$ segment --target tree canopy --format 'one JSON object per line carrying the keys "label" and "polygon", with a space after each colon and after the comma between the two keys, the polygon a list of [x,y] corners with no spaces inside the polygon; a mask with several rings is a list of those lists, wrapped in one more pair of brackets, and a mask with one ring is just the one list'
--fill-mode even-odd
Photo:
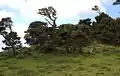
{"label": "tree canopy", "polygon": [[[85,51],[81,50],[85,47],[90,45],[94,42],[111,45],[118,46],[120,45],[120,18],[116,18],[116,19],[113,18],[107,14],[103,12],[102,13],[100,9],[96,4],[93,9],[92,7],[92,10],[97,12],[98,14],[99,12],[98,16],[95,17],[95,21],[93,21],[89,18],[84,19],[80,19],[78,23],[76,24],[65,24],[57,25],[56,22],[57,16],[57,12],[54,8],[50,6],[46,8],[44,8],[38,9],[38,14],[44,16],[46,21],[47,22],[38,21],[34,21],[30,23],[28,28],[25,32],[25,34],[24,39],[26,40],[26,44],[30,45],[30,48],[34,46],[35,46],[34,48],[40,53],[60,53],[65,54],[74,53],[81,54]],[[5,41],[4,39],[3,42],[6,46],[6,47],[2,49],[6,50],[4,51],[9,50],[7,51],[12,50],[14,56],[15,56],[17,51],[20,50],[21,50],[22,46],[20,39],[21,39],[17,34],[12,28],[13,24],[13,22],[10,17],[6,17],[8,18],[2,18],[0,22],[0,35],[4,37]],[[49,27],[50,24],[53,27]],[[27,54],[30,54],[28,51]],[[120,1],[115,1],[118,2]]]}
{"label": "tree canopy", "polygon": [[21,48],[22,46],[20,39],[20,37],[18,37],[17,32],[15,32],[12,30],[13,22],[10,17],[6,17],[8,18],[2,18],[0,22],[0,35],[2,35],[3,36],[5,40],[1,41],[6,45],[6,47],[1,49],[8,51],[7,50],[9,51],[12,50],[14,57],[16,54],[16,48],[17,50]]}

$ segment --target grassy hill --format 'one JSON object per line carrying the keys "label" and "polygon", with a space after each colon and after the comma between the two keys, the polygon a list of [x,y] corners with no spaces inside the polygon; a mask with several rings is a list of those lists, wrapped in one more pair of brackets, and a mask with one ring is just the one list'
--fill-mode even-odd
{"label": "grassy hill", "polygon": [[[3,59],[1,57],[0,64],[0,76],[120,76],[120,47],[106,46],[103,45],[99,45],[94,47],[96,48],[95,53],[91,54],[79,55],[75,56],[75,55],[66,56],[54,55],[49,54],[43,55],[45,54],[38,56],[40,57],[32,58],[34,57],[29,57],[22,59],[17,59],[13,58]],[[90,50],[90,48],[88,47],[86,47],[85,50],[86,51]]]}

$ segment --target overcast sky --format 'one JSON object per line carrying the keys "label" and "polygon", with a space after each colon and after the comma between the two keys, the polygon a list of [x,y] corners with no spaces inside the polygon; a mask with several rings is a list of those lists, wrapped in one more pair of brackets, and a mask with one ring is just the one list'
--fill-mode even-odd
{"label": "overcast sky", "polygon": [[[24,32],[32,21],[39,20],[43,20],[43,16],[42,18],[41,16],[37,14],[38,9],[41,8],[49,6],[53,6],[57,11],[58,21],[57,19],[57,24],[68,23],[76,23],[80,20],[78,19],[88,18],[88,17],[93,19],[97,14],[98,16],[98,14],[90,9],[93,7],[95,6],[93,5],[98,5],[100,7],[101,11],[103,11],[107,13],[111,16],[114,17],[118,17],[120,14],[119,12],[118,14],[120,7],[120,6],[113,6],[112,3],[116,0],[0,0],[0,19],[4,17],[11,17],[14,22],[14,26],[13,28],[18,32],[19,36],[23,37],[24,36]],[[1,42],[2,37],[0,40],[0,46],[1,48],[3,44]]]}

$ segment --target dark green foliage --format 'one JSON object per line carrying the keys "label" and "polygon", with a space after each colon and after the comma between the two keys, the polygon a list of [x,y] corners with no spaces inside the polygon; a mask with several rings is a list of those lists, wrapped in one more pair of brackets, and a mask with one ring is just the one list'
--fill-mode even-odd
{"label": "dark green foliage", "polygon": [[15,57],[16,53],[16,50],[19,50],[22,46],[20,39],[20,36],[19,38],[16,31],[15,33],[12,29],[13,22],[12,22],[11,18],[7,17],[8,18],[2,18],[0,22],[0,35],[2,35],[3,36],[5,40],[1,41],[7,46],[5,48],[1,48],[4,50],[10,52],[12,51],[12,53]]}
{"label": "dark green foliage", "polygon": [[[120,35],[119,26],[120,20],[119,18],[115,19],[112,18],[108,15],[104,13],[100,12],[99,7],[97,6],[95,6],[93,10],[98,11],[100,15],[95,17],[96,21],[94,22],[90,21],[92,20],[88,18],[88,19],[79,20],[78,24],[75,25],[71,24],[63,24],[57,27],[54,27],[52,24],[52,27],[48,27],[47,24],[47,23],[39,21],[32,22],[29,27],[27,31],[26,32],[25,38],[27,43],[30,45],[40,45],[41,52],[46,53],[62,53],[66,54],[71,53],[83,53],[82,48],[91,44],[91,42],[97,42],[105,44],[118,45],[120,44]],[[49,8],[45,8],[39,9],[39,14],[42,15],[43,15],[51,19],[51,18],[50,14],[54,15],[53,18],[56,18],[56,11],[51,7],[47,7]],[[50,10],[54,10],[53,13],[51,12],[50,11]],[[48,23],[49,25],[49,22]]]}
{"label": "dark green foliage", "polygon": [[[40,44],[40,49],[41,47],[44,51],[41,50],[41,52],[48,53],[53,52],[58,53],[62,52],[60,53],[80,53],[76,51],[81,51],[82,47],[86,46],[86,45],[90,44],[90,39],[88,38],[91,38],[87,35],[90,35],[90,23],[89,25],[90,20],[86,20],[89,22],[85,23],[85,24],[89,24],[84,27],[84,24],[73,25],[74,24],[63,24],[61,25],[57,28],[56,29],[52,27],[44,27],[43,26],[43,25],[40,24],[43,22],[34,22],[30,24],[29,29],[26,31],[27,35],[26,33],[25,38],[27,42],[28,44],[33,45],[38,44],[36,45]],[[27,41],[29,41],[27,38],[29,37],[26,36],[30,36],[29,38],[33,39],[37,39],[33,41],[36,41],[31,43]],[[57,48],[61,48],[61,50],[59,49]],[[42,38],[43,36],[45,38]],[[39,28],[42,27],[44,28]],[[32,41],[31,39],[30,42],[31,41]],[[34,30],[35,29],[37,30]],[[42,34],[42,37],[41,36]],[[57,51],[58,50],[60,51]]]}
{"label": "dark green foliage", "polygon": [[119,45],[120,43],[120,37],[119,39],[120,34],[119,30],[120,28],[119,23],[120,25],[120,19],[119,18],[115,19],[112,18],[108,15],[104,13],[102,13],[94,19],[96,19],[96,22],[93,22],[92,27],[92,34],[93,38],[97,40],[98,42],[108,44],[115,45]]}
{"label": "dark green foliage", "polygon": [[[12,27],[13,23],[11,19],[12,18],[3,18],[0,22],[0,34],[6,39],[2,42],[7,45],[5,48],[2,49],[7,50],[11,53],[12,50],[14,56],[17,52],[17,56],[18,55],[22,57],[31,56],[36,56],[41,53],[56,53],[61,54],[59,53],[66,54],[73,54],[73,53],[77,54],[81,54],[84,52],[83,49],[85,47],[90,45],[95,42],[104,44],[115,45],[120,45],[120,18],[117,18],[115,19],[104,13],[100,11],[99,7],[96,4],[93,9],[92,7],[92,10],[96,11],[100,14],[99,15],[95,17],[95,21],[92,22],[90,18],[79,20],[78,24],[62,24],[58,26],[57,26],[56,22],[57,16],[56,18],[57,13],[55,9],[53,7],[43,8],[39,9],[39,10],[38,14],[42,15],[46,17],[45,20],[48,22],[37,21],[31,22],[28,28],[25,32],[25,36],[24,37],[26,41],[26,43],[30,45],[30,48],[22,48],[21,47],[20,37],[18,37],[17,33],[12,30]],[[50,25],[53,27],[48,27],[48,25]],[[8,29],[10,31],[5,31]],[[19,49],[21,48],[21,50]],[[47,18],[49,19],[46,19]]]}
{"label": "dark green foliage", "polygon": [[90,18],[87,19],[79,20],[79,24],[91,25],[90,24],[92,23]]}
{"label": "dark green foliage", "polygon": [[47,39],[47,35],[46,31],[48,28],[47,27],[47,23],[46,23],[39,21],[34,21],[36,22],[32,22],[29,26],[27,31],[24,32],[26,33],[25,37],[24,37],[27,43],[27,44],[31,45],[35,45],[38,44],[43,45]]}
{"label": "dark green foliage", "polygon": [[40,45],[40,49],[41,48],[45,50],[44,52],[47,50],[49,50],[50,53],[50,50],[53,50],[52,46],[53,47],[52,43],[53,45],[53,40],[51,40],[55,37],[54,33],[56,33],[54,31],[56,30],[51,27],[47,27],[47,23],[46,23],[39,21],[34,21],[36,22],[32,22],[29,27],[27,31],[24,33],[26,33],[25,37],[24,37],[27,43],[27,44],[32,45]]}
{"label": "dark green foliage", "polygon": [[[22,46],[20,45],[22,45],[20,41],[20,36],[19,38],[16,32],[11,32],[7,34],[6,34],[5,38],[6,36],[6,40],[2,40],[4,41],[2,42],[8,46],[2,49],[6,50],[10,48],[13,48],[13,45],[16,49],[20,49]],[[11,42],[8,42],[9,41]]]}

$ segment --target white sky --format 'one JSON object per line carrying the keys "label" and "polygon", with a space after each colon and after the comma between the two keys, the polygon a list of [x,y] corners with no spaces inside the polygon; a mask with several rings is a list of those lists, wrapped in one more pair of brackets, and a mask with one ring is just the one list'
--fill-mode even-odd
{"label": "white sky", "polygon": [[62,18],[67,18],[74,17],[78,14],[80,13],[89,12],[89,13],[92,12],[91,8],[95,5],[97,5],[103,9],[103,11],[105,11],[101,3],[101,2],[105,2],[109,0],[101,0],[103,1],[99,0],[27,0],[27,3],[26,1],[25,3],[26,0],[0,0],[0,5],[6,5],[12,8],[18,9],[20,12],[21,16],[24,16],[26,18],[34,18],[39,17],[36,13],[36,11],[40,8],[46,7],[48,6],[52,6],[57,10],[58,14],[59,17]]}

